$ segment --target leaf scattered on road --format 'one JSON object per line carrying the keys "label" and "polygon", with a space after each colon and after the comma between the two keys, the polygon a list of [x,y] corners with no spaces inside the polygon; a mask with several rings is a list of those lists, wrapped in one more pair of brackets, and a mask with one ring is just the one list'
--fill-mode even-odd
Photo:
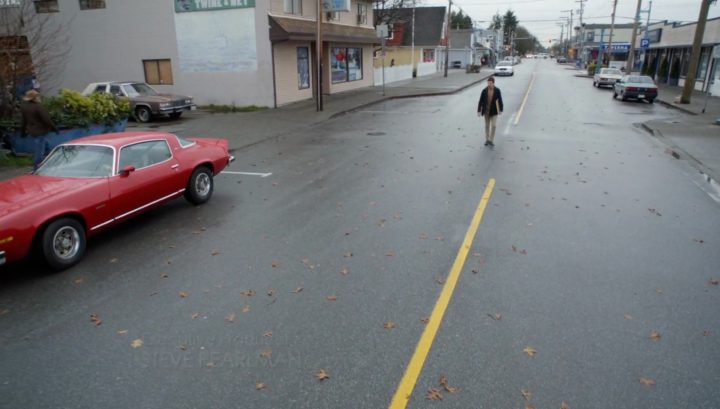
{"label": "leaf scattered on road", "polygon": [[703,244],[704,242],[704,240],[700,239],[693,239],[693,241],[699,243],[699,244]]}
{"label": "leaf scattered on road", "polygon": [[191,318],[193,319],[197,319],[200,315],[200,312],[194,312],[191,314]]}
{"label": "leaf scattered on road", "polygon": [[655,209],[653,208],[648,208],[648,211],[652,214],[654,214],[658,216],[662,216],[660,215],[662,214]]}
{"label": "leaf scattered on road", "polygon": [[709,284],[715,286],[719,285],[720,283],[720,279],[712,278],[709,280]]}
{"label": "leaf scattered on road", "polygon": [[291,292],[295,293],[299,293],[303,291],[303,287],[297,287],[296,289]]}
{"label": "leaf scattered on road", "polygon": [[241,311],[243,312],[241,313],[246,313],[250,312],[251,309],[249,304],[244,304],[244,305]]}
{"label": "leaf scattered on road", "polygon": [[256,292],[254,290],[250,289],[241,292],[241,295],[249,297],[255,296],[256,294]]}
{"label": "leaf scattered on road", "polygon": [[446,391],[449,393],[455,393],[459,391],[459,389],[455,387],[450,386],[447,379],[444,375],[441,375],[438,382],[444,389]]}
{"label": "leaf scattered on road", "polygon": [[656,385],[656,381],[652,379],[649,378],[641,377],[639,381],[641,384],[649,387],[654,386]]}
{"label": "leaf scattered on road", "polygon": [[650,336],[649,336],[652,341],[656,341],[660,340],[661,336],[661,334],[657,331],[653,330],[652,332],[651,330]]}
{"label": "leaf scattered on road", "polygon": [[443,397],[439,389],[435,388],[431,388],[427,391],[425,399],[428,400],[443,400]]}
{"label": "leaf scattered on road", "polygon": [[255,388],[257,390],[262,390],[267,388],[266,384],[262,383],[256,383]]}
{"label": "leaf scattered on road", "polygon": [[319,369],[315,375],[315,378],[319,381],[321,382],[325,380],[329,379],[329,376],[325,370],[326,369]]}
{"label": "leaf scattered on road", "polygon": [[329,295],[325,298],[329,301],[337,301],[337,298],[339,298],[335,295]]}
{"label": "leaf scattered on road", "polygon": [[226,321],[231,323],[235,321],[236,315],[233,311],[232,313],[228,314],[225,318]]}
{"label": "leaf scattered on road", "polygon": [[435,280],[437,284],[443,285],[445,283],[445,279],[444,277],[440,277]]}
{"label": "leaf scattered on road", "polygon": [[708,330],[704,330],[703,332],[703,336],[706,337],[710,335],[710,332]]}
{"label": "leaf scattered on road", "polygon": [[528,390],[526,389],[521,389],[521,393],[523,397],[526,401],[530,401],[532,397],[532,393]]}
{"label": "leaf scattered on road", "polygon": [[424,234],[422,234],[418,237],[422,240],[424,240],[428,239],[428,235],[423,233]]}
{"label": "leaf scattered on road", "polygon": [[268,349],[268,350],[261,351],[259,354],[261,355],[259,356],[270,358],[272,354],[272,350]]}
{"label": "leaf scattered on road", "polygon": [[387,255],[385,256],[392,257],[396,256],[396,253],[393,251],[391,251],[385,254]]}
{"label": "leaf scattered on road", "polygon": [[141,339],[136,339],[131,342],[131,347],[135,349],[136,349],[140,348],[143,344],[143,340]]}
{"label": "leaf scattered on road", "polygon": [[527,354],[528,356],[533,357],[537,354],[537,350],[535,348],[528,346],[527,347],[523,349],[523,352]]}
{"label": "leaf scattered on road", "polygon": [[189,296],[189,292],[184,291],[180,291],[179,294],[180,297],[183,298],[187,298]]}
{"label": "leaf scattered on road", "polygon": [[271,262],[271,266],[274,268],[278,268],[282,265],[281,264],[280,262],[275,260]]}
{"label": "leaf scattered on road", "polygon": [[344,276],[348,275],[350,271],[349,270],[348,268],[344,267],[340,270],[340,274]]}
{"label": "leaf scattered on road", "polygon": [[212,256],[216,256],[221,254],[222,253],[218,250],[213,250],[211,254]]}
{"label": "leaf scattered on road", "polygon": [[394,322],[390,321],[386,321],[383,325],[384,328],[387,329],[393,329],[397,326],[396,325]]}
{"label": "leaf scattered on road", "polygon": [[123,336],[127,335],[128,331],[129,330],[120,330],[116,331],[116,334],[122,336]]}
{"label": "leaf scattered on road", "polygon": [[353,253],[351,252],[347,252],[343,254],[344,259],[345,258],[349,258],[353,257]]}
{"label": "leaf scattered on road", "polygon": [[273,336],[273,331],[267,331],[263,333],[262,336],[266,338],[269,338]]}
{"label": "leaf scattered on road", "polygon": [[82,284],[84,280],[81,276],[80,278],[75,279],[74,282],[76,284]]}
{"label": "leaf scattered on road", "polygon": [[498,313],[494,314],[486,314],[493,319],[493,320],[498,321],[502,320],[502,315]]}
{"label": "leaf scattered on road", "polygon": [[560,409],[569,409],[569,405],[565,402],[563,401],[561,404]]}
{"label": "leaf scattered on road", "polygon": [[102,321],[97,314],[90,314],[90,321],[96,326],[100,326],[102,323]]}
{"label": "leaf scattered on road", "polygon": [[276,291],[275,289],[270,289],[267,291],[267,295],[270,297],[273,297],[275,295]]}
{"label": "leaf scattered on road", "polygon": [[112,263],[116,263],[119,259],[117,258],[113,258],[108,262]]}
{"label": "leaf scattered on road", "polygon": [[628,314],[624,314],[624,319],[627,320],[632,320],[633,318],[632,316]]}
{"label": "leaf scattered on road", "polygon": [[421,323],[424,323],[422,324],[427,325],[429,322],[430,321],[430,317],[424,317],[420,319]]}
{"label": "leaf scattered on road", "polygon": [[169,275],[168,274],[163,272],[164,273],[160,273],[160,277],[161,279],[165,279],[169,277]]}

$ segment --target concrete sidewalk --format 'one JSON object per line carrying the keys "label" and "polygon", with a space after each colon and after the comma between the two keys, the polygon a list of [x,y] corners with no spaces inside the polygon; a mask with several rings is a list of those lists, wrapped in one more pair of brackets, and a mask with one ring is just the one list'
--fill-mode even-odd
{"label": "concrete sidewalk", "polygon": [[643,127],[667,145],[672,155],[677,158],[687,160],[700,171],[716,181],[720,181],[720,126],[715,124],[720,118],[720,98],[711,96],[708,99],[706,94],[698,91],[693,92],[690,104],[680,104],[674,102],[678,96],[682,94],[682,88],[660,84],[658,102],[666,106],[677,109],[682,113],[680,117],[664,120],[652,120],[644,123]]}

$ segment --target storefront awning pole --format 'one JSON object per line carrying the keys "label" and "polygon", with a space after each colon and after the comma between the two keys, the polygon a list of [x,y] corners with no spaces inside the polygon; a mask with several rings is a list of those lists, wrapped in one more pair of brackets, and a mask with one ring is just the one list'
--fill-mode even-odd
{"label": "storefront awning pole", "polygon": [[317,0],[317,18],[316,41],[316,71],[317,75],[316,80],[316,109],[318,112],[323,111],[322,80],[322,64],[323,56],[322,29],[322,0]]}

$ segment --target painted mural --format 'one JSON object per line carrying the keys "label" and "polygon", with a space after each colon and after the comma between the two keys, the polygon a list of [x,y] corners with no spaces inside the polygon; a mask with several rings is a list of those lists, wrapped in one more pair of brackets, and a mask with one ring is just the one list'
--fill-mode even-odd
{"label": "painted mural", "polygon": [[175,13],[175,23],[179,57],[179,65],[182,72],[244,72],[257,70],[257,56],[255,30],[255,11],[252,7],[198,12],[181,12]]}

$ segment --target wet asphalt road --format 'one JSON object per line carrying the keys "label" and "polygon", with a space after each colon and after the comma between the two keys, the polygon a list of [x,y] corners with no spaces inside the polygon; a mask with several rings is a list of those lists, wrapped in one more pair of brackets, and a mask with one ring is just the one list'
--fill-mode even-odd
{"label": "wet asphalt road", "polygon": [[[269,177],[223,174],[217,178],[211,202],[197,208],[179,200],[92,240],[82,264],[54,276],[30,261],[3,268],[0,286],[0,408],[388,408],[455,259],[483,191],[491,178],[497,180],[457,285],[407,407],[488,408],[558,408],[565,401],[569,408],[717,408],[720,404],[720,287],[709,282],[720,277],[720,206],[703,187],[702,179],[689,165],[666,154],[664,146],[633,124],[654,118],[683,117],[661,106],[611,100],[611,91],[593,89],[589,81],[546,59],[517,65],[515,77],[497,79],[506,103],[493,150],[485,147],[475,109],[480,86],[450,97],[390,101],[239,152],[230,171],[272,173]],[[443,374],[458,391],[450,393],[437,383]],[[426,400],[430,387],[440,390],[443,401]],[[313,377],[322,368],[330,377],[321,383]],[[519,111],[530,82],[532,86],[521,116]],[[98,327],[90,321],[91,313],[103,321]],[[538,352],[532,357],[522,351],[529,346]]]}

